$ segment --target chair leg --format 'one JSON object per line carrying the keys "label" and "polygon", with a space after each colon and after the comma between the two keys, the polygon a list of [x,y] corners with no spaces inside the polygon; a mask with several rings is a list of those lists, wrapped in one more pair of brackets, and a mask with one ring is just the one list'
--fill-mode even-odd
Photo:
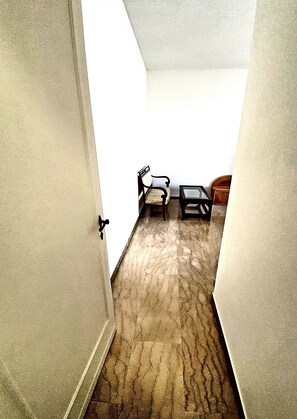
{"label": "chair leg", "polygon": [[165,222],[165,205],[163,202],[162,206],[163,214],[163,219]]}

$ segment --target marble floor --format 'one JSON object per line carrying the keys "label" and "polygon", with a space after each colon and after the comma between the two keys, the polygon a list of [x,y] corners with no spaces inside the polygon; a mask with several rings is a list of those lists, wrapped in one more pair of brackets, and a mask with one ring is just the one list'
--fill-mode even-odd
{"label": "marble floor", "polygon": [[240,416],[227,366],[211,299],[211,294],[213,290],[226,208],[222,206],[214,206],[210,223],[199,219],[181,220],[178,201],[173,199],[168,207],[167,220],[163,221],[161,214],[144,215],[140,220],[119,270],[112,285],[115,310],[117,332],[90,402],[85,418],[167,418],[234,419]]}

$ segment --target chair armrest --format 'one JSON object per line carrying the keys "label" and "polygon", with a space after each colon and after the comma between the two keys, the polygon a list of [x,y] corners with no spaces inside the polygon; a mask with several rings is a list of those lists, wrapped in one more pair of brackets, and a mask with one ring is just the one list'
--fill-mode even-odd
{"label": "chair armrest", "polygon": [[158,176],[150,175],[154,178],[164,178],[168,180],[166,182],[165,180],[165,184],[168,188],[170,184],[170,178],[167,176]]}

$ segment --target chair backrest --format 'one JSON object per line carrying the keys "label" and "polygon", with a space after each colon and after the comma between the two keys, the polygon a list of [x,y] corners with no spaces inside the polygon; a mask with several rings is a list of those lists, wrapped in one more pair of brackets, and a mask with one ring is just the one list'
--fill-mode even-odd
{"label": "chair backrest", "polygon": [[211,187],[211,193],[213,196],[213,191],[215,187],[221,187],[230,188],[231,183],[232,179],[232,175],[225,175],[220,177],[219,177],[212,182]]}
{"label": "chair backrest", "polygon": [[150,186],[151,186],[153,182],[150,169],[150,166],[144,166],[138,173],[139,177],[142,183],[143,191],[145,195],[148,189],[148,188],[143,185]]}

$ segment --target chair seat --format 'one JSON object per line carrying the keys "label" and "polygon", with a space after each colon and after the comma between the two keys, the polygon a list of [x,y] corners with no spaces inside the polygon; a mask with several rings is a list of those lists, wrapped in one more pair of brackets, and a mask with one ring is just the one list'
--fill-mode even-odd
{"label": "chair seat", "polygon": [[[145,201],[147,204],[156,205],[162,205],[162,200],[161,195],[163,195],[163,191],[159,189],[150,189],[147,193],[145,197]],[[168,187],[164,187],[165,190],[166,188],[167,194],[165,204],[166,206],[169,202],[170,198],[170,188]]]}

